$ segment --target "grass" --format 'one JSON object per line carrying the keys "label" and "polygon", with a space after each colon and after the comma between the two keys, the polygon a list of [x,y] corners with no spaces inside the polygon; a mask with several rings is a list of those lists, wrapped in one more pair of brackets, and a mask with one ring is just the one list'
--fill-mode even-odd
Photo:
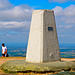
{"label": "grass", "polygon": [[66,71],[64,72],[60,72],[56,74],[52,74],[55,75],[75,75],[75,72]]}

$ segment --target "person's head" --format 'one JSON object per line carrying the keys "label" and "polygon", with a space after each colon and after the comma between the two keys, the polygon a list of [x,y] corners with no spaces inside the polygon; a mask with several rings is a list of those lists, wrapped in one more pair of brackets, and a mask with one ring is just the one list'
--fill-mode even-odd
{"label": "person's head", "polygon": [[5,47],[5,45],[6,44],[2,43],[2,46]]}

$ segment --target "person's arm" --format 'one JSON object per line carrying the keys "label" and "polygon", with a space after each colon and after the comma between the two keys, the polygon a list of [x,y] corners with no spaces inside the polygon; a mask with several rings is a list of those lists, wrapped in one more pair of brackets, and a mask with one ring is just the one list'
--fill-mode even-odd
{"label": "person's arm", "polygon": [[4,54],[8,53],[7,52],[7,48],[5,48],[5,50]]}
{"label": "person's arm", "polygon": [[6,52],[7,54],[7,50],[6,48]]}

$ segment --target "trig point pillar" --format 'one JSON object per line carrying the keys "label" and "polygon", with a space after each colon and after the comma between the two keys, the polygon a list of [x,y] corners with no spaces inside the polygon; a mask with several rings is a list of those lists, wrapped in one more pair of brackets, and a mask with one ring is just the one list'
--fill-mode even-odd
{"label": "trig point pillar", "polygon": [[54,61],[60,61],[60,54],[58,41],[56,27],[54,14],[53,10],[34,10],[33,12],[31,24],[30,32],[29,36],[28,45],[26,57],[26,61],[29,62],[40,63]]}

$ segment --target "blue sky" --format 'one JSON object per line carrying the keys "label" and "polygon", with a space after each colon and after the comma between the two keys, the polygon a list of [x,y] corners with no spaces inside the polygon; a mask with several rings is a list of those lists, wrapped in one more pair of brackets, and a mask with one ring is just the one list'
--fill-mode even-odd
{"label": "blue sky", "polygon": [[30,0],[32,1],[28,0],[9,0],[11,3],[17,6],[23,4],[27,4],[32,7],[36,9],[52,9],[56,7],[57,6],[62,6],[60,7],[65,8],[71,5],[75,5],[75,0],[63,0],[65,2],[62,2],[62,0],[51,0],[52,1],[48,0]]}
{"label": "blue sky", "polygon": [[64,43],[68,43],[75,44],[75,0],[0,0],[0,44],[4,42],[4,43],[8,44],[8,43],[12,44],[19,43],[17,44],[23,43],[27,44],[28,40],[29,33],[30,29],[31,19],[33,10],[42,9],[47,9],[54,10],[55,14],[56,23],[58,36],[59,42],[60,44]]}

